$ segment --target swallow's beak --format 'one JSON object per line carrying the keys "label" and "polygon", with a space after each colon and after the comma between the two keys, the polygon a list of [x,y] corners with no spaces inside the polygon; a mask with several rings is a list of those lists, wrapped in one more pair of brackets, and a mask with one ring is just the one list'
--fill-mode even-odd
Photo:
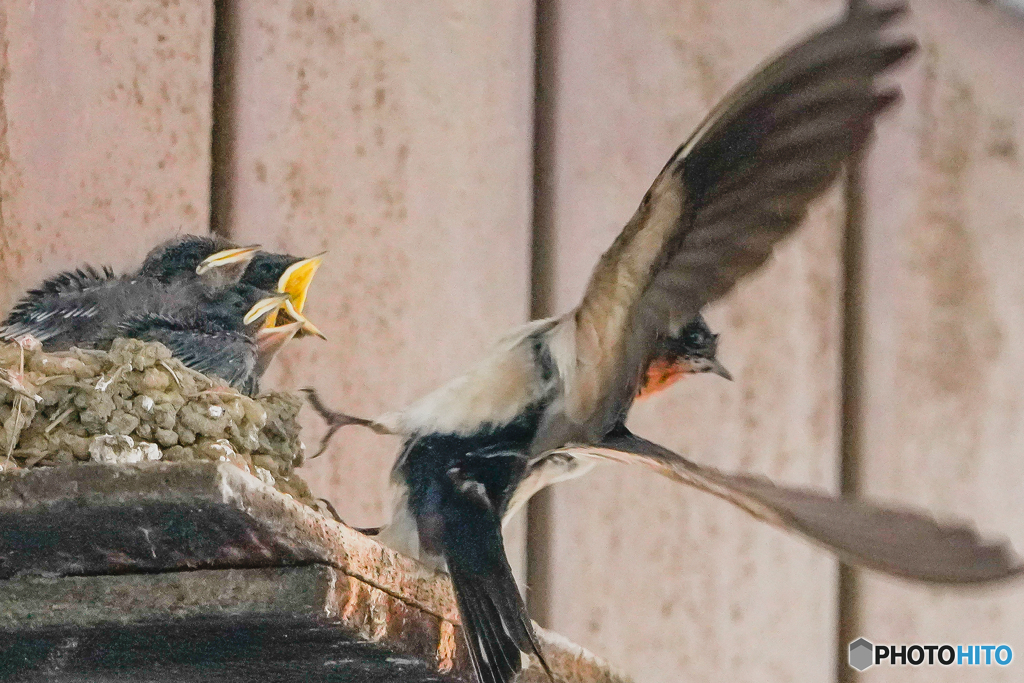
{"label": "swallow's beak", "polygon": [[310,321],[301,313],[297,309],[292,300],[289,299],[284,302],[283,308],[286,316],[297,322],[301,323],[300,334],[311,334],[326,340],[326,336]]}
{"label": "swallow's beak", "polygon": [[704,372],[710,372],[730,381],[734,379],[730,372],[715,358],[707,359],[708,366]]}
{"label": "swallow's beak", "polygon": [[224,282],[237,282],[241,277],[258,250],[258,245],[223,250],[213,254],[200,263],[196,270],[196,275],[203,276],[211,271],[215,272],[218,278],[222,278]]}
{"label": "swallow's beak", "polygon": [[262,299],[252,306],[243,318],[243,324],[247,326],[257,322],[265,318],[271,314],[275,314],[282,306],[286,306],[289,302],[289,296],[286,294],[280,294]]}
{"label": "swallow's beak", "polygon": [[264,373],[273,358],[295,335],[302,327],[303,323],[299,321],[288,324],[272,327],[265,327],[257,332],[256,336],[257,350],[257,357],[256,372],[258,377]]}
{"label": "swallow's beak", "polygon": [[[314,276],[323,261],[324,253],[319,255],[298,261],[290,266],[283,272],[278,281],[277,291],[290,295],[291,306],[286,308],[286,312],[292,320],[305,323],[298,336],[310,333],[325,339],[323,334],[306,318],[300,315],[303,311],[308,291]],[[277,315],[273,315],[267,322],[267,326],[271,327],[277,325]]]}
{"label": "swallow's beak", "polygon": [[278,283],[278,292],[291,294],[291,300],[295,309],[300,313],[303,311],[308,290],[315,274],[323,262],[324,253],[313,257],[301,260],[288,267],[280,277]]}

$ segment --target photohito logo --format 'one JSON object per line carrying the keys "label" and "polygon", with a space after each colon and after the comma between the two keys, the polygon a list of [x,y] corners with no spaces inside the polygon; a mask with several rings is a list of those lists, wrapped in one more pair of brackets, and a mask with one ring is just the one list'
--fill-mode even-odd
{"label": "photohito logo", "polygon": [[996,665],[1001,666],[1009,665],[1013,658],[1012,648],[1006,644],[998,645],[894,645],[874,644],[864,638],[859,638],[849,644],[849,665],[859,671],[863,671],[874,665],[911,666],[929,665],[986,666]]}

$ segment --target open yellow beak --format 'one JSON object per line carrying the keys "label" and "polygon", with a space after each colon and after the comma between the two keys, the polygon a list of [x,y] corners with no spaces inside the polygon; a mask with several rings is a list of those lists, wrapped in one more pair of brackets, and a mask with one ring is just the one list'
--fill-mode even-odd
{"label": "open yellow beak", "polygon": [[249,325],[260,320],[266,316],[277,313],[280,308],[289,304],[289,296],[286,294],[279,294],[274,296],[262,299],[252,306],[243,318],[243,324]]}
{"label": "open yellow beak", "polygon": [[[325,338],[322,332],[306,318],[302,315],[308,291],[315,274],[323,262],[324,253],[313,257],[301,260],[288,267],[282,274],[278,282],[278,291],[290,295],[290,300],[284,306],[286,314],[293,320],[303,323],[301,333],[314,335]],[[278,314],[276,313],[268,319],[266,327],[275,327],[278,323]]]}
{"label": "open yellow beak", "polygon": [[299,313],[303,311],[308,290],[315,274],[323,262],[324,253],[316,256],[296,262],[287,268],[278,280],[278,292],[291,294],[291,300],[294,307]]}
{"label": "open yellow beak", "polygon": [[221,268],[227,266],[240,266],[243,271],[259,249],[258,245],[228,249],[217,252],[203,260],[196,269],[197,275],[201,275],[215,268]]}
{"label": "open yellow beak", "polygon": [[326,340],[326,336],[311,322],[305,316],[299,312],[293,304],[291,299],[285,301],[283,308],[287,316],[293,320],[301,323],[301,328],[300,332],[307,334],[312,334]]}

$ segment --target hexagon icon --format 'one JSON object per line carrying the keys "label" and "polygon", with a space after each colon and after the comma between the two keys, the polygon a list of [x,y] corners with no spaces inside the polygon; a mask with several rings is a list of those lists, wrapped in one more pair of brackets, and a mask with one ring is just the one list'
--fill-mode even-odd
{"label": "hexagon icon", "polygon": [[859,638],[849,644],[849,665],[859,671],[863,671],[873,665],[873,644],[864,638]]}

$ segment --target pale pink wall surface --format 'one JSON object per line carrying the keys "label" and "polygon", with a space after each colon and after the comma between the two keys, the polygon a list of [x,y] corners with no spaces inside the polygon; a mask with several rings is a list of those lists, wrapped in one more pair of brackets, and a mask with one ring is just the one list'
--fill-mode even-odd
{"label": "pale pink wall surface", "polygon": [[15,0],[0,4],[0,47],[4,70],[0,75],[0,310],[6,310],[22,289],[61,269],[86,263],[111,265],[119,269],[137,265],[150,246],[177,231],[206,231],[208,222],[211,102],[212,2],[106,1],[56,3]]}
{"label": "pale pink wall surface", "polygon": [[[307,312],[330,340],[302,339],[284,352],[265,383],[287,389],[316,385],[331,404],[365,415],[397,409],[456,374],[507,329],[528,319],[531,190],[532,54],[532,8],[530,3],[391,3],[326,1],[236,3],[235,153],[229,178],[232,201],[228,231],[235,240],[308,255],[327,250],[326,262],[313,285]],[[374,525],[388,519],[385,482],[399,442],[350,429],[339,436],[329,453],[302,471],[316,491],[333,499],[342,515],[353,524]],[[312,417],[307,444],[313,446],[322,430]]]}
{"label": "pale pink wall surface", "polygon": [[[864,415],[861,472],[866,494],[909,501],[944,514],[971,517],[985,530],[1010,537],[1017,549],[1024,548],[1024,349],[1024,269],[1024,18],[998,7],[948,0],[912,2],[912,25],[924,48],[907,77],[906,100],[893,125],[883,130],[866,165],[866,223]],[[874,642],[1010,644],[1016,657],[1010,667],[875,667],[860,677],[865,681],[1021,681],[1017,652],[1024,652],[1024,587],[967,591],[960,595],[866,575],[861,592],[861,634]]]}
{"label": "pale pink wall surface", "polygon": [[[836,567],[828,556],[748,518],[723,503],[648,474],[610,467],[554,490],[552,591],[549,597],[550,627],[599,652],[643,681],[718,680],[784,681],[829,680],[834,670]],[[578,300],[593,264],[631,215],[656,173],[719,98],[764,59],[841,11],[841,2],[802,0],[770,4],[722,3],[609,1],[597,3],[560,2],[555,104],[555,310],[566,311]],[[782,480],[832,488],[838,480],[841,233],[844,217],[837,191],[814,211],[808,227],[781,251],[775,263],[709,312],[709,324],[722,334],[721,358],[737,377],[733,384],[709,375],[690,379],[635,407],[630,424],[635,431],[718,467],[760,472]]]}

